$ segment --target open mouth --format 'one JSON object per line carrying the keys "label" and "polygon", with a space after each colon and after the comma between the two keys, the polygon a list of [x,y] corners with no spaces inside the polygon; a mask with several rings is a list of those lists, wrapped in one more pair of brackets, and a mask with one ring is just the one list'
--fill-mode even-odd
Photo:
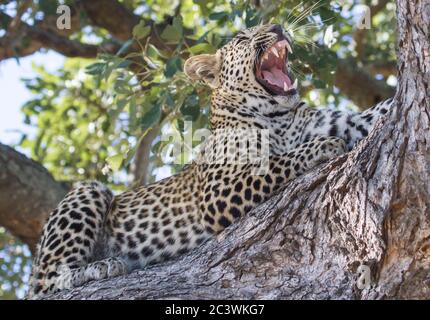
{"label": "open mouth", "polygon": [[256,79],[271,95],[293,95],[297,93],[297,79],[294,80],[288,70],[287,63],[288,65],[288,53],[293,51],[287,40],[284,39],[277,42],[265,51],[259,58],[259,60],[256,65]]}

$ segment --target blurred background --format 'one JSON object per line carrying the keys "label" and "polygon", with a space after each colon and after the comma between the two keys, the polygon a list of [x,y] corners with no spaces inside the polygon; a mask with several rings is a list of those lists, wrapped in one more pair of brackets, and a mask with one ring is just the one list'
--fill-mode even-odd
{"label": "blurred background", "polygon": [[[184,61],[192,54],[213,53],[239,30],[268,21],[283,24],[295,37],[294,52],[290,57],[295,75],[299,80],[302,97],[312,106],[326,106],[363,110],[393,95],[396,82],[395,37],[395,4],[390,1],[351,0],[337,1],[273,1],[149,0],[25,1],[0,1],[0,299],[23,298],[30,271],[32,254],[46,216],[75,181],[94,179],[104,182],[116,192],[141,184],[155,181],[175,173],[191,159],[190,150],[185,148],[180,156],[173,156],[169,153],[174,147],[167,137],[184,136],[208,125],[210,91],[202,85],[191,84],[181,71]],[[70,10],[70,27],[66,20],[68,11],[59,5],[67,5]]]}

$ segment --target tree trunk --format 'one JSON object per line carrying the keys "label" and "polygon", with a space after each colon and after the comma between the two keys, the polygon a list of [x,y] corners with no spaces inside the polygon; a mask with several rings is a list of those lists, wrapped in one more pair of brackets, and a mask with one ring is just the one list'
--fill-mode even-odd
{"label": "tree trunk", "polygon": [[39,164],[31,160],[7,146],[0,144],[0,225],[4,226],[12,234],[28,245],[33,253],[39,237],[45,220],[50,212],[66,194],[69,188],[67,184],[56,182],[46,169]]}
{"label": "tree trunk", "polygon": [[[57,299],[138,299],[176,298],[189,299],[233,299],[378,299],[409,298],[430,299],[430,101],[429,97],[430,87],[430,0],[404,1],[398,0],[398,68],[400,76],[394,107],[363,142],[351,152],[315,169],[288,184],[286,189],[233,225],[215,239],[177,260],[147,268],[121,277],[90,283],[82,287],[48,296]],[[366,274],[367,266],[371,274]]]}
{"label": "tree trunk", "polygon": [[138,144],[136,148],[136,152],[132,170],[134,178],[133,184],[137,186],[146,185],[150,174],[150,158],[152,143],[157,136],[159,132],[159,127],[153,128],[148,131],[145,136]]}

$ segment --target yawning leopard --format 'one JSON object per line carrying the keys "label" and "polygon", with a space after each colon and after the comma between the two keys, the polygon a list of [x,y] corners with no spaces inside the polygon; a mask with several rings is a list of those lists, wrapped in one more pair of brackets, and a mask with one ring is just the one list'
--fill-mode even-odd
{"label": "yawning leopard", "polygon": [[[169,258],[195,248],[263,202],[290,180],[304,173],[322,162],[335,157],[349,150],[371,130],[376,121],[391,108],[392,99],[380,103],[363,113],[346,112],[327,108],[318,109],[309,107],[299,100],[298,83],[290,71],[288,57],[293,49],[293,39],[280,25],[267,24],[244,30],[214,54],[202,54],[188,58],[183,69],[191,81],[201,81],[212,88],[210,125],[213,132],[198,159],[178,174],[155,183],[130,190],[115,196],[99,182],[83,182],[73,189],[50,215],[43,232],[34,261],[28,297],[33,298],[46,293],[79,286],[90,280],[116,276]],[[266,133],[267,155],[256,162],[226,161],[224,152],[219,153],[213,150],[233,132],[237,133],[231,141],[233,146],[248,138],[246,133],[256,131],[261,133],[250,148],[257,152],[264,149],[264,132]],[[263,169],[257,174],[257,168]]]}

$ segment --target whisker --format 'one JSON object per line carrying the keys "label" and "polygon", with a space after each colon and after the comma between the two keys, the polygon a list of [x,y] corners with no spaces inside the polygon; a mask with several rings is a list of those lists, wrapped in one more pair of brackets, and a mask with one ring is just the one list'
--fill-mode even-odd
{"label": "whisker", "polygon": [[312,11],[322,6],[321,0],[320,0],[308,7],[300,14],[290,23],[289,23],[291,28],[295,28],[300,22],[309,17],[307,16],[310,15],[311,15]]}
{"label": "whisker", "polygon": [[293,7],[290,11],[287,17],[286,16],[286,21],[288,21],[291,16],[291,15],[297,8],[303,4],[304,3],[299,3]]}
{"label": "whisker", "polygon": [[[309,49],[308,48],[307,46],[311,46],[313,48],[317,49],[319,48],[312,39],[308,38],[298,38],[297,45],[297,46],[301,47],[305,49]],[[302,42],[303,44],[299,43]]]}
{"label": "whisker", "polygon": [[294,18],[294,20],[290,22],[290,25],[293,27],[295,27],[297,24],[298,23],[302,20],[304,16],[307,16],[309,10],[307,9],[304,10],[304,11]]}
{"label": "whisker", "polygon": [[303,25],[295,27],[297,28],[292,29],[294,32],[303,28],[317,28],[321,26],[322,24],[323,26],[322,22],[321,24],[314,22],[310,22]]}
{"label": "whisker", "polygon": [[290,65],[290,67],[296,77],[300,79],[298,80],[304,80],[306,79],[306,75],[301,71],[297,68],[292,65]]}

